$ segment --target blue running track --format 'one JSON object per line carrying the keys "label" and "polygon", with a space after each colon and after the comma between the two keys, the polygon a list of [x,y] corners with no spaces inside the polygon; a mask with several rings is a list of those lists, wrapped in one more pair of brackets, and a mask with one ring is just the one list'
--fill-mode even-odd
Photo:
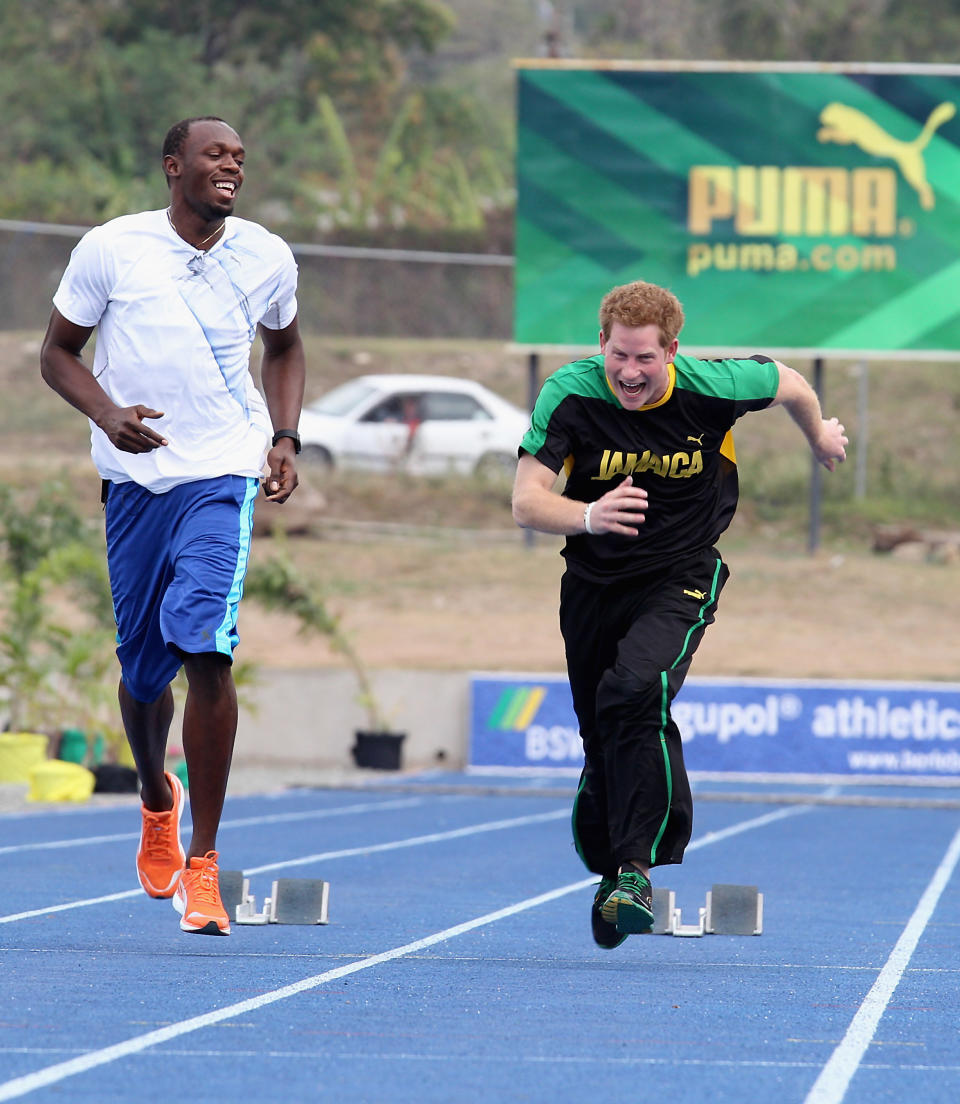
{"label": "blue running track", "polygon": [[712,883],[756,883],[765,895],[763,936],[633,936],[613,952],[594,946],[588,925],[593,883],[572,848],[568,821],[574,783],[515,784],[449,775],[341,789],[298,790],[229,799],[220,838],[221,867],[246,870],[259,905],[276,876],[323,878],[332,884],[327,926],[234,926],[230,938],[185,935],[169,902],[149,899],[138,889],[134,869],[140,814],[132,801],[0,816],[0,1101],[258,1103],[342,1100],[354,1104],[646,1101],[799,1104],[909,1102],[956,1104],[960,1097],[960,806],[956,791],[830,790],[812,784],[773,795],[759,787],[714,787],[697,801],[695,835],[683,867],[657,869],[654,884],[675,890],[685,921],[694,920]]}

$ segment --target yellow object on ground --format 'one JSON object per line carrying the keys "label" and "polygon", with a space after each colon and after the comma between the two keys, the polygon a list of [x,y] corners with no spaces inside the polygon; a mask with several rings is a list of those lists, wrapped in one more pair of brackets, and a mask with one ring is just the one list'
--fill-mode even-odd
{"label": "yellow object on ground", "polygon": [[93,792],[96,780],[94,774],[79,764],[58,760],[48,760],[30,769],[30,789],[27,796],[28,801],[51,802],[82,802],[87,800]]}
{"label": "yellow object on ground", "polygon": [[48,737],[42,734],[19,732],[2,732],[0,736],[0,782],[29,782],[31,769],[46,760],[48,745]]}

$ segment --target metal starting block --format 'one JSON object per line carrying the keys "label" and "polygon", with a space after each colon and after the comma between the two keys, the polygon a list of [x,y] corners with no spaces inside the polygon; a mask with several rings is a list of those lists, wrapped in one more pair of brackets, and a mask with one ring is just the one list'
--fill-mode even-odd
{"label": "metal starting block", "polygon": [[654,919],[652,933],[662,935],[673,934],[675,919],[675,892],[666,889],[653,887],[653,907]]}
{"label": "metal starting block", "polygon": [[715,884],[706,896],[705,931],[710,934],[761,935],[763,926],[763,897],[756,886],[749,886],[725,884]]}
{"label": "metal starting block", "polygon": [[240,871],[220,871],[219,877],[221,898],[228,915],[233,915],[237,924],[246,925],[283,924],[294,925],[316,925],[328,923],[329,883],[318,879],[303,879],[283,878],[272,881],[271,895],[264,898],[262,911],[257,910],[256,899],[249,891],[249,881]]}
{"label": "metal starting block", "polygon": [[763,897],[756,886],[716,884],[706,893],[706,906],[698,908],[698,921],[693,924],[683,924],[681,909],[675,907],[675,891],[657,888],[653,889],[653,906],[654,918],[652,933],[686,937],[698,937],[707,934],[734,935],[760,935],[762,931]]}
{"label": "metal starting block", "polygon": [[218,877],[220,896],[228,917],[234,917],[237,908],[244,900],[249,887],[249,880],[244,878],[242,871],[236,870],[224,870],[220,869]]}
{"label": "metal starting block", "polygon": [[318,879],[288,879],[273,880],[270,902],[270,922],[280,924],[301,924],[312,925],[328,923],[329,883]]}

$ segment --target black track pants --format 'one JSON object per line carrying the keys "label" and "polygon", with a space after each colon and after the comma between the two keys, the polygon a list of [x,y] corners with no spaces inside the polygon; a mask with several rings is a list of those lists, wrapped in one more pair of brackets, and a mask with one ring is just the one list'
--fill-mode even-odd
{"label": "black track pants", "polygon": [[560,620],[574,705],[584,745],[585,764],[573,810],[574,842],[587,868],[602,875],[614,875],[621,864],[632,859],[654,866],[681,862],[692,830],[692,798],[684,764],[680,733],[670,715],[670,704],[681,686],[706,627],[713,622],[717,599],[729,573],[717,552],[712,549],[650,575],[610,584],[596,584],[566,572],[561,583]]}

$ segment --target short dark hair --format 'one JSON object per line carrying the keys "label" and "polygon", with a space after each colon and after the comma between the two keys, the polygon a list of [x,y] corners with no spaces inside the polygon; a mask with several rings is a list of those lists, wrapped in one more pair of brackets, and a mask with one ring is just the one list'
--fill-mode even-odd
{"label": "short dark hair", "polygon": [[191,126],[195,123],[205,121],[212,121],[226,124],[226,121],[219,117],[209,115],[205,116],[193,117],[182,120],[171,127],[166,134],[162,147],[162,158],[169,156],[177,156],[181,154]]}

